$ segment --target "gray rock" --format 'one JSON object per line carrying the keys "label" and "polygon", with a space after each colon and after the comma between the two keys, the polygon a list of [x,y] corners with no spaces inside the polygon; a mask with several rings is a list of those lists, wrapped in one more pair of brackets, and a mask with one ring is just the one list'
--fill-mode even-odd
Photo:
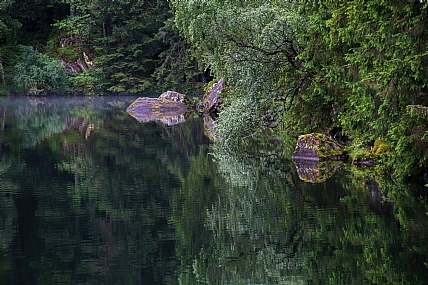
{"label": "gray rock", "polygon": [[218,82],[214,84],[209,88],[206,91],[203,98],[203,112],[206,113],[217,113],[219,112],[221,108],[223,103],[223,99],[219,96],[223,91],[225,82],[223,78],[218,81]]}
{"label": "gray rock", "polygon": [[192,101],[185,95],[174,91],[166,91],[157,98],[160,99],[164,99],[172,101],[181,103],[187,106],[192,106],[194,105]]}

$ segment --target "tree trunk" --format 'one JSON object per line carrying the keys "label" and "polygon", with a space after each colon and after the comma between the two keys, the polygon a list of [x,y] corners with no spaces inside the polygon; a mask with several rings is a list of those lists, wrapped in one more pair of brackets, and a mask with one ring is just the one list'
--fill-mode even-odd
{"label": "tree trunk", "polygon": [[0,144],[0,153],[1,155],[3,148],[2,150],[4,138],[5,137],[4,133],[5,131],[6,117],[7,107],[5,106],[3,110],[3,118],[1,127]]}
{"label": "tree trunk", "polygon": [[103,26],[103,35],[105,40],[104,43],[105,48],[107,49],[107,32],[106,23],[103,23],[102,28]]}
{"label": "tree trunk", "polygon": [[70,5],[70,18],[71,18],[75,17],[76,13],[76,5],[73,1]]}
{"label": "tree trunk", "polygon": [[0,60],[0,65],[1,73],[3,81],[3,85],[6,86],[7,84],[5,77],[4,69],[3,64],[3,60]]}

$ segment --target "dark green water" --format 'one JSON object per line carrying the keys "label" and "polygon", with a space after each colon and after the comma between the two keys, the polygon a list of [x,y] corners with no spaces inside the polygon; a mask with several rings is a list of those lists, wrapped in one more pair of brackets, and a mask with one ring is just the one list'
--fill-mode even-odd
{"label": "dark green water", "polygon": [[[118,97],[99,98],[0,98],[0,284],[428,284],[428,206],[427,188],[413,185],[396,185],[372,170],[343,166],[314,184],[302,181],[289,157],[292,145],[279,145],[276,140],[262,142],[255,147],[246,146],[232,151],[214,147],[205,135],[202,119],[195,115],[188,118],[185,123],[169,126],[158,122],[140,123],[126,113],[125,109],[136,98]],[[308,177],[321,177],[315,168],[307,167]]]}

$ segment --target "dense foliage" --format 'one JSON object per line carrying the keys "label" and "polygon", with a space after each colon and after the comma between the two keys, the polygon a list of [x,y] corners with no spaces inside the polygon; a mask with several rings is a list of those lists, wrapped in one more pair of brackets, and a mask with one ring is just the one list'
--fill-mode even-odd
{"label": "dense foliage", "polygon": [[[20,80],[15,80],[15,74],[22,72],[16,68],[16,64],[23,64],[22,52],[14,48],[16,43],[26,46],[31,46],[39,53],[46,54],[51,58],[59,61],[68,74],[61,84],[68,85],[72,93],[95,94],[117,93],[122,94],[162,91],[172,87],[178,91],[193,92],[207,81],[203,66],[198,64],[192,54],[192,50],[180,36],[172,20],[172,14],[167,0],[112,1],[108,0],[99,1],[89,0],[33,0],[27,1],[11,0],[0,3],[0,57],[2,80],[2,93],[35,93],[30,91],[34,88]],[[54,88],[44,88],[38,94],[65,93]],[[55,75],[52,69],[48,75]]]}
{"label": "dense foliage", "polygon": [[40,54],[31,47],[27,46],[20,46],[21,58],[15,66],[17,74],[15,80],[19,85],[23,86],[28,93],[36,95],[49,92],[58,93],[63,93],[67,92],[66,77],[65,71],[57,60],[53,60],[46,55]]}
{"label": "dense foliage", "polygon": [[[92,0],[7,0],[0,3],[0,66],[2,94],[42,94],[66,92],[89,94],[118,93],[122,94],[159,92],[169,89],[190,93],[212,79],[224,77],[229,85],[224,95],[227,106],[220,116],[217,131],[225,145],[239,144],[241,140],[275,128],[294,136],[306,132],[328,132],[332,127],[340,129],[359,146],[371,147],[376,139],[389,140],[399,156],[407,161],[407,171],[426,166],[426,119],[408,110],[423,110],[428,103],[428,52],[427,5],[425,1],[364,1],[360,0],[338,1],[260,1],[193,0],[189,1],[141,0],[96,1]],[[33,60],[27,60],[30,48],[24,46],[33,46]],[[66,70],[66,75],[61,71],[60,65]]]}
{"label": "dense foliage", "polygon": [[304,8],[312,26],[305,37],[308,43],[306,50],[302,55],[307,65],[319,72],[319,76],[314,80],[313,95],[331,96],[330,101],[334,106],[341,124],[350,132],[366,129],[365,137],[371,139],[388,134],[389,130],[397,124],[407,105],[428,104],[427,90],[427,32],[424,27],[428,24],[426,13],[428,7],[420,1],[385,1],[381,2],[351,1],[334,1],[319,5],[306,2]]}
{"label": "dense foliage", "polygon": [[[342,128],[344,133],[361,146],[370,146],[378,138],[389,140],[406,156],[410,158],[408,168],[426,166],[424,144],[426,140],[426,124],[410,124],[406,109],[410,106],[426,106],[428,102],[428,84],[427,17],[428,5],[422,1],[277,1],[210,1],[196,0],[192,1],[173,1],[177,26],[201,54],[200,60],[208,64],[218,77],[225,77],[229,84],[228,101],[230,105],[220,116],[219,131],[225,144],[234,143],[268,128],[280,126],[289,134],[314,131],[327,132],[333,127]],[[422,143],[407,149],[402,141],[404,136],[410,136]]]}
{"label": "dense foliage", "polygon": [[[201,58],[215,73],[219,77],[225,77],[227,82],[232,86],[233,94],[229,97],[231,106],[223,115],[224,125],[233,126],[223,137],[230,135],[242,136],[251,134],[260,128],[275,124],[279,118],[291,106],[300,90],[308,85],[313,74],[304,65],[302,61],[298,56],[304,47],[300,42],[300,38],[305,28],[306,20],[296,13],[298,5],[295,1],[173,1],[177,25],[192,44],[201,54]],[[242,132],[236,132],[234,128],[242,128]],[[248,122],[252,125],[247,127],[244,122]],[[235,119],[242,122],[237,124]]]}

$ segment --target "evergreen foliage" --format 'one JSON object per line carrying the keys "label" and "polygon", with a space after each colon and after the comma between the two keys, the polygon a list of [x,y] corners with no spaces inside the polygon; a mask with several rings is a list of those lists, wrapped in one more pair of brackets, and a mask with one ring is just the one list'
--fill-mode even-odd
{"label": "evergreen foliage", "polygon": [[166,48],[162,43],[156,40],[155,36],[168,17],[168,7],[166,1],[105,1],[105,3],[98,3],[98,9],[95,14],[100,30],[102,25],[103,34],[96,35],[98,43],[94,49],[101,55],[97,60],[103,68],[106,77],[110,84],[108,91],[121,93],[126,92],[134,93],[141,92],[151,85],[151,76],[154,72],[159,54]]}
{"label": "evergreen foliage", "polygon": [[7,74],[11,65],[11,61],[13,61],[13,53],[10,52],[16,42],[16,36],[19,29],[22,25],[17,20],[11,17],[11,12],[13,8],[14,0],[8,0],[0,2],[0,76],[1,74],[0,86],[2,86],[2,90],[0,90],[1,95],[3,90],[7,89],[9,78]]}
{"label": "evergreen foliage", "polygon": [[[167,0],[132,1],[126,0],[115,1],[107,0],[98,1],[90,0],[33,0],[29,1],[17,0],[9,0],[1,3],[0,24],[0,57],[6,70],[3,74],[12,74],[17,71],[9,68],[14,58],[12,47],[5,45],[17,39],[19,44],[32,46],[38,51],[61,61],[69,72],[71,87],[74,93],[96,94],[117,93],[124,94],[156,91],[161,92],[172,88],[182,91],[189,91],[200,87],[207,81],[202,65],[198,64],[192,55],[190,46],[180,37],[173,21],[170,7]],[[83,72],[89,74],[74,74]]]}
{"label": "evergreen foliage", "polygon": [[340,122],[350,134],[358,134],[365,129],[368,140],[387,135],[390,129],[398,123],[398,119],[409,104],[427,104],[427,72],[426,67],[428,58],[426,26],[428,22],[426,15],[427,7],[419,1],[385,1],[381,2],[369,1],[331,1],[321,4],[304,1],[305,12],[309,16],[311,24],[307,34],[308,45],[303,55],[307,66],[319,70],[319,76],[314,80],[313,97],[323,89],[328,91],[323,97],[331,97],[331,102],[335,105]]}
{"label": "evergreen foliage", "polygon": [[[369,145],[378,138],[390,138],[400,157],[408,157],[398,165],[416,176],[422,174],[413,171],[415,166],[426,168],[424,137],[427,131],[426,124],[423,119],[415,125],[415,116],[407,114],[408,105],[428,105],[428,71],[426,67],[428,63],[427,10],[427,5],[421,1],[356,1],[329,1],[321,3],[304,0],[301,12],[307,16],[310,22],[305,39],[308,44],[301,56],[307,67],[319,71],[307,95],[309,103],[320,96],[332,105],[333,118],[337,124],[343,126],[345,132],[352,137],[357,138],[364,144]],[[409,140],[408,135],[414,143],[411,148],[403,147],[410,144],[404,142]],[[394,174],[404,173],[399,171]]]}
{"label": "evergreen foliage", "polygon": [[9,43],[16,39],[16,34],[21,25],[16,19],[12,18],[10,14],[12,6],[14,2],[14,0],[5,0],[0,3],[0,44]]}
{"label": "evergreen foliage", "polygon": [[160,63],[153,75],[155,76],[158,86],[170,88],[179,92],[186,93],[193,92],[207,83],[209,76],[205,71],[204,67],[196,58],[194,48],[188,43],[184,37],[180,35],[176,26],[172,18],[169,18],[165,23],[156,36],[156,38],[165,44],[168,48],[160,53],[159,58]]}

